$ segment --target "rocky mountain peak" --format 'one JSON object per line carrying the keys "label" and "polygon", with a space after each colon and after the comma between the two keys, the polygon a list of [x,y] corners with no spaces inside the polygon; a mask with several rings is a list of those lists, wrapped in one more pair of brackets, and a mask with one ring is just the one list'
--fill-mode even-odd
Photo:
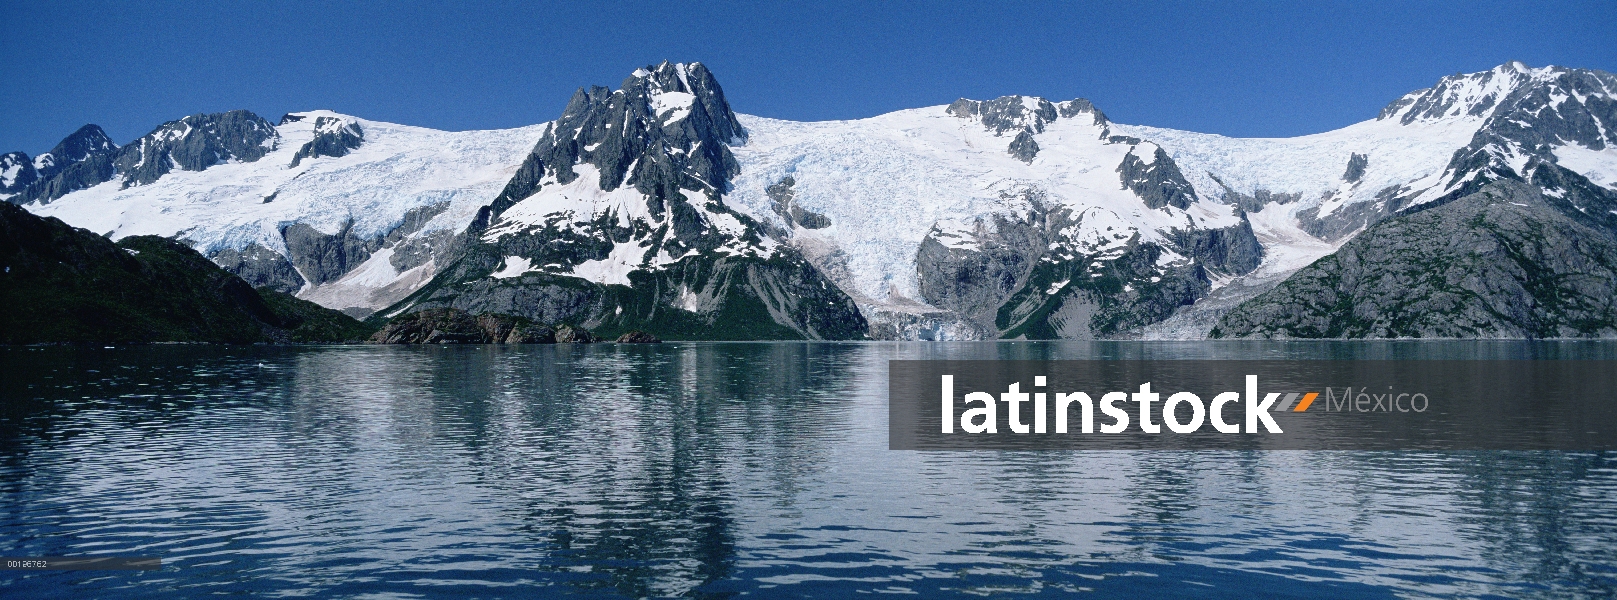
{"label": "rocky mountain peak", "polygon": [[33,171],[37,174],[37,179],[45,180],[52,178],[70,166],[95,156],[108,155],[118,150],[119,146],[111,140],[99,126],[88,123],[65,138],[49,151],[34,158],[32,162]]}
{"label": "rocky mountain peak", "polygon": [[[313,122],[314,138],[303,145],[295,155],[289,166],[297,167],[303,159],[325,156],[330,157],[339,157],[347,155],[349,151],[360,147],[364,140],[364,131],[359,123],[346,116],[316,116]],[[282,125],[303,120],[305,115],[288,114],[282,118]]]}
{"label": "rocky mountain peak", "polygon": [[213,165],[232,160],[247,162],[255,161],[274,148],[279,136],[273,124],[248,110],[235,110],[223,113],[198,114],[165,123],[123,149],[113,164],[123,177],[125,187],[150,183],[177,167],[182,170],[199,171]]}
{"label": "rocky mountain peak", "polygon": [[621,91],[635,101],[644,101],[658,122],[666,124],[679,122],[687,116],[698,115],[711,121],[705,124],[719,140],[726,142],[744,140],[746,135],[727,102],[717,81],[708,69],[700,63],[672,63],[665,61],[658,66],[638,69],[620,85]]}
{"label": "rocky mountain peak", "polygon": [[946,108],[947,114],[979,122],[996,135],[1005,135],[1012,132],[1042,133],[1047,125],[1059,118],[1072,118],[1082,115],[1091,115],[1095,125],[1104,125],[1108,122],[1105,116],[1086,99],[1080,98],[1055,104],[1041,97],[1014,95],[983,101],[960,98]]}
{"label": "rocky mountain peak", "polygon": [[119,147],[96,125],[86,125],[67,137],[49,152],[34,159],[37,179],[8,200],[19,203],[48,202],[74,191],[88,188],[121,176],[124,188],[151,183],[176,168],[195,171],[233,160],[247,162],[256,160],[275,148],[279,135],[272,124],[248,110],[236,110],[223,113],[198,114],[165,123],[127,146]]}
{"label": "rocky mountain peak", "polygon": [[40,172],[42,178],[52,177],[70,164],[81,162],[94,155],[111,153],[119,148],[98,125],[87,124],[62,140],[46,154],[41,155],[35,159],[35,166]]}
{"label": "rocky mountain peak", "polygon": [[1443,199],[1453,199],[1479,191],[1488,182],[1502,180],[1530,181],[1541,176],[1536,172],[1546,168],[1557,169],[1567,152],[1602,151],[1617,144],[1617,76],[1603,71],[1554,67],[1528,69],[1519,63],[1510,63],[1492,71],[1524,79],[1499,101],[1467,146],[1456,152],[1444,174]]}
{"label": "rocky mountain peak", "polygon": [[1531,68],[1518,61],[1512,61],[1483,72],[1459,73],[1441,78],[1436,85],[1409,93],[1387,105],[1378,116],[1378,120],[1395,119],[1406,125],[1420,121],[1432,121],[1461,118],[1485,119],[1493,114],[1496,108],[1508,98],[1523,88],[1552,81],[1569,70],[1558,67]]}
{"label": "rocky mountain peak", "polygon": [[[1408,211],[1426,210],[1471,195],[1498,181],[1534,182],[1552,181],[1565,190],[1593,186],[1617,187],[1617,182],[1571,182],[1603,151],[1617,143],[1617,75],[1601,71],[1550,66],[1534,68],[1517,61],[1504,64],[1487,71],[1443,77],[1434,87],[1413,92],[1388,105],[1377,120],[1395,119],[1402,125],[1433,123],[1463,124],[1474,129],[1469,143],[1452,153],[1436,185],[1388,187],[1376,192],[1376,199],[1355,210],[1335,213],[1348,226],[1343,232]],[[1355,152],[1341,181],[1356,184],[1355,174],[1362,177],[1365,164]]]}
{"label": "rocky mountain peak", "polygon": [[25,188],[37,179],[37,172],[32,162],[26,153],[20,152],[11,152],[0,156],[0,194],[11,195]]}
{"label": "rocky mountain peak", "polygon": [[578,177],[575,166],[592,165],[599,174],[599,189],[609,192],[627,184],[646,195],[648,211],[659,216],[673,203],[683,203],[682,188],[718,200],[739,167],[728,145],[745,140],[746,134],[713,75],[701,63],[664,63],[635,70],[615,92],[601,86],[578,90],[498,199],[481,213],[476,224],[484,225],[513,204],[537,192],[547,182],[568,184]]}

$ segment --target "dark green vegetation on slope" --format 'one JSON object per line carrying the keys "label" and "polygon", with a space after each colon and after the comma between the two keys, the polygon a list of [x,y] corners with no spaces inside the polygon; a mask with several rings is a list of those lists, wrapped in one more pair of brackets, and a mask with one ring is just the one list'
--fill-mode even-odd
{"label": "dark green vegetation on slope", "polygon": [[1617,217],[1608,211],[1617,207],[1616,199],[1567,170],[1542,170],[1536,182],[1562,191],[1546,196],[1539,187],[1518,181],[1500,180],[1474,194],[1437,207],[1382,222],[1365,231],[1337,251],[1304,268],[1277,287],[1241,305],[1222,318],[1210,337],[1351,338],[1532,338],[1617,336]]}
{"label": "dark green vegetation on slope", "polygon": [[15,205],[0,202],[0,307],[0,343],[13,344],[64,342],[102,343],[121,342],[332,342],[362,339],[373,330],[344,314],[271,290],[257,290],[180,242],[154,236],[132,236],[115,243],[89,231],[71,227],[55,218],[40,218]]}

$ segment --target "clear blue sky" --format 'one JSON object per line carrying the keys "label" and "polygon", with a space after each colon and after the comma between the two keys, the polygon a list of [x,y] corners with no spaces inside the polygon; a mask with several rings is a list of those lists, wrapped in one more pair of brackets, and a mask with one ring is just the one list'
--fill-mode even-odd
{"label": "clear blue sky", "polygon": [[616,86],[633,68],[664,60],[704,62],[714,71],[737,112],[799,120],[860,118],[900,109],[1018,93],[1058,99],[1088,97],[1116,121],[1244,136],[1289,136],[1329,130],[1374,116],[1385,103],[1448,74],[1486,69],[1509,60],[1617,71],[1617,2],[1301,2],[1294,4],[1187,2],[830,2],[781,6],[769,2],[473,3],[338,2],[310,4],[216,0],[194,3],[71,3],[0,0],[0,151],[42,152],[83,123],[99,123],[120,145],[184,114],[246,108],[272,120],[289,111],[325,108],[371,119],[453,130],[511,127],[554,119],[576,87],[592,84]]}

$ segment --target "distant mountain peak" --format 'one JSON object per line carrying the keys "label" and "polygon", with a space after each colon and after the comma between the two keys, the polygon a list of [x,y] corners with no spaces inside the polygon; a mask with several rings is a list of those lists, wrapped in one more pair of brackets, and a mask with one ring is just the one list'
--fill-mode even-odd
{"label": "distant mountain peak", "polygon": [[1491,115],[1494,109],[1508,97],[1525,87],[1554,80],[1557,76],[1574,70],[1551,66],[1533,68],[1520,61],[1510,61],[1487,71],[1471,73],[1458,73],[1441,78],[1436,85],[1409,93],[1387,105],[1378,116],[1377,120],[1396,119],[1406,125],[1420,121],[1433,121],[1462,118],[1484,119]]}
{"label": "distant mountain peak", "polygon": [[247,162],[255,161],[274,148],[279,136],[274,125],[250,111],[239,109],[221,113],[200,113],[165,123],[122,150],[114,162],[117,172],[123,175],[123,187],[149,184],[176,168],[191,171],[201,171],[210,166],[232,160]]}
{"label": "distant mountain peak", "polygon": [[1004,135],[1015,132],[1042,133],[1048,124],[1060,118],[1073,118],[1083,114],[1091,116],[1094,125],[1103,126],[1108,123],[1107,117],[1088,100],[1080,98],[1063,102],[1052,102],[1044,98],[1033,96],[1010,95],[984,101],[961,98],[950,104],[945,111],[949,114],[961,118],[979,122],[996,135]]}
{"label": "distant mountain peak", "polygon": [[175,169],[197,171],[230,161],[252,162],[273,149],[279,137],[273,125],[245,109],[222,113],[193,115],[165,123],[124,147],[117,146],[97,125],[86,125],[67,137],[49,152],[33,159],[36,180],[7,200],[18,203],[48,202],[69,193],[121,177],[123,187],[149,184]]}
{"label": "distant mountain peak", "polygon": [[26,153],[20,152],[12,152],[5,154],[0,154],[0,194],[10,195],[25,188],[37,179],[37,171]]}
{"label": "distant mountain peak", "polygon": [[311,124],[314,137],[303,145],[294,155],[289,167],[297,167],[304,159],[319,157],[341,157],[360,147],[364,140],[364,129],[356,119],[327,111],[317,111],[310,113],[294,114],[290,113],[282,117],[282,125],[303,121],[312,116]]}
{"label": "distant mountain peak", "polygon": [[49,179],[70,165],[83,161],[95,155],[111,153],[120,149],[101,128],[94,124],[86,124],[62,140],[48,152],[39,156],[34,159],[34,167],[39,173],[39,179]]}
{"label": "distant mountain peak", "polygon": [[590,164],[598,174],[598,188],[607,192],[629,184],[647,196],[648,211],[659,216],[669,203],[683,202],[682,190],[696,190],[716,199],[739,168],[728,146],[747,137],[713,75],[701,63],[664,63],[635,70],[615,92],[600,86],[578,89],[561,115],[547,132],[499,198],[477,219],[484,226],[508,207],[537,192],[546,182],[568,184],[578,177],[575,167]]}

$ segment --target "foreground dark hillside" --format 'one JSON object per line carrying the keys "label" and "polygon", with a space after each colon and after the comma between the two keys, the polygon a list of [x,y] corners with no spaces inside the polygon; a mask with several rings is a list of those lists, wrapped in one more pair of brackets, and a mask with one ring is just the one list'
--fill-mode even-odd
{"label": "foreground dark hillside", "polygon": [[0,202],[0,343],[11,344],[66,342],[93,343],[128,342],[334,342],[365,339],[373,330],[344,314],[271,290],[257,290],[180,242],[154,236],[132,236],[115,243],[89,231],[71,227],[56,218],[40,218],[15,205]]}

